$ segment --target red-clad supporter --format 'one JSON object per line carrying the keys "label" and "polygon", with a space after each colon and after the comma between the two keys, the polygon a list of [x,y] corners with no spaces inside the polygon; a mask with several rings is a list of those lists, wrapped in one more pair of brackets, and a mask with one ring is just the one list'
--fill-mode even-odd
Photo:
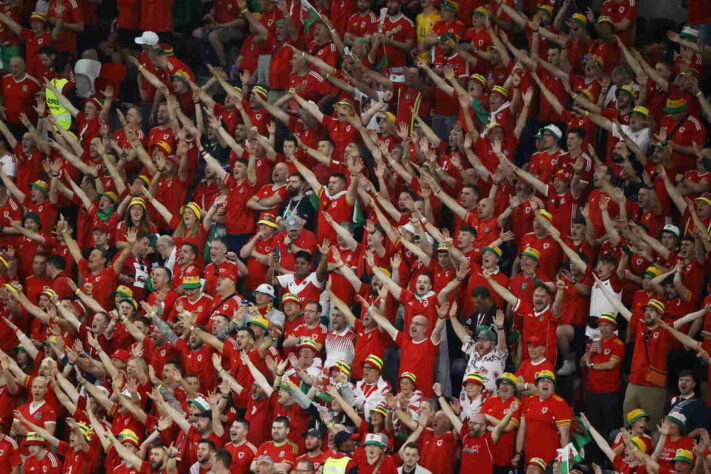
{"label": "red-clad supporter", "polygon": [[[610,468],[618,472],[699,472],[711,469],[708,406],[699,393],[709,360],[711,215],[708,78],[711,44],[702,2],[690,0],[688,9],[648,8],[632,0],[606,0],[588,10],[571,1],[393,0],[275,1],[217,0],[202,2],[199,16],[173,0],[120,0],[114,9],[90,0],[53,0],[46,2],[0,2],[0,63],[4,70],[0,124],[0,409],[2,472],[67,472],[180,473],[315,472],[411,473],[580,471]],[[581,458],[563,464],[573,445]],[[593,438],[582,450],[578,444],[584,431]]]}

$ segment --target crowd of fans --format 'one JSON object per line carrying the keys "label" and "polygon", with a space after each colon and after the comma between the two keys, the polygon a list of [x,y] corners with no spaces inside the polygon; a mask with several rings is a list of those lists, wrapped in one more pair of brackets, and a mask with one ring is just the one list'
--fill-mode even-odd
{"label": "crowd of fans", "polygon": [[606,0],[594,9],[573,0],[248,0],[1,0],[0,63],[3,70],[0,145],[0,473],[479,473],[542,472],[711,473],[711,396],[705,397],[711,348],[711,149],[708,145],[711,9],[705,0],[688,0],[688,23],[639,18],[637,0]]}

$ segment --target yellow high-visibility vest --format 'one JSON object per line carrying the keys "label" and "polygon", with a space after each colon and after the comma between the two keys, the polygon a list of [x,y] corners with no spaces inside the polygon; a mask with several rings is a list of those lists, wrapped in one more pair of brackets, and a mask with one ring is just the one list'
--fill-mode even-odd
{"label": "yellow high-visibility vest", "polygon": [[327,459],[323,466],[322,474],[345,474],[348,464],[351,460],[351,458],[347,456],[343,456],[345,457],[337,458],[331,457]]}
{"label": "yellow high-visibility vest", "polygon": [[[54,117],[60,126],[66,130],[69,130],[72,122],[72,118],[71,114],[60,102],[53,91],[49,88],[45,88],[45,97],[48,113]],[[67,78],[55,78],[50,81],[59,91],[62,91],[63,87],[69,82]]]}

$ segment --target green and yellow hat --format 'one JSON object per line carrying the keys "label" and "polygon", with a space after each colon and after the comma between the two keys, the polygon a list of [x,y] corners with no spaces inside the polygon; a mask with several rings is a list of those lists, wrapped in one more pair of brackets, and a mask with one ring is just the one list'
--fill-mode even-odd
{"label": "green and yellow hat", "polygon": [[260,95],[265,99],[267,98],[268,94],[268,92],[266,88],[262,86],[258,85],[257,85],[252,88],[252,92],[256,93]]}
{"label": "green and yellow hat", "polygon": [[128,442],[138,447],[140,446],[140,439],[133,430],[125,429],[119,433],[117,437],[122,443]]}
{"label": "green and yellow hat", "polygon": [[47,23],[47,17],[45,13],[40,11],[33,11],[31,15],[30,20],[33,21],[39,21],[45,23]]}
{"label": "green and yellow hat", "polygon": [[92,437],[93,438],[94,433],[94,429],[82,422],[77,422],[76,424],[76,428],[84,437],[86,441],[91,441]]}
{"label": "green and yellow hat", "polygon": [[500,95],[505,98],[508,98],[509,93],[508,89],[502,86],[494,86],[491,90],[491,94],[496,93]]}
{"label": "green and yellow hat", "polygon": [[702,195],[695,198],[694,201],[698,201],[703,202],[708,205],[711,206],[711,193],[706,192]]}
{"label": "green and yellow hat", "polygon": [[24,445],[45,445],[46,443],[44,439],[39,435],[35,432],[28,432],[24,441],[23,442]]}
{"label": "green and yellow hat", "polygon": [[199,206],[199,205],[194,202],[190,202],[180,207],[180,215],[182,216],[186,209],[188,209],[192,211],[195,215],[198,220],[202,218],[201,217],[202,212]]}
{"label": "green and yellow hat", "polygon": [[604,64],[604,60],[601,56],[592,54],[591,56],[590,54],[590,59],[594,60],[598,65],[603,66]]}
{"label": "green and yellow hat", "polygon": [[484,379],[485,381],[484,375],[479,372],[470,372],[468,373],[467,373],[464,379],[464,384],[469,383],[473,383],[478,384],[483,386],[484,384]]}
{"label": "green and yellow hat", "polygon": [[382,417],[387,417],[387,413],[384,408],[380,407],[382,406],[378,406],[374,408],[370,410],[371,417],[373,413],[378,413],[382,415],[384,416]]}
{"label": "green and yellow hat", "polygon": [[401,379],[405,378],[410,380],[412,383],[416,385],[416,380],[417,378],[415,374],[407,371],[400,374],[400,379]]}
{"label": "green and yellow hat", "polygon": [[597,22],[598,24],[607,23],[612,24],[614,23],[611,17],[607,16],[600,16],[599,18],[598,16]]}
{"label": "green and yellow hat", "polygon": [[249,324],[253,324],[258,326],[262,328],[267,331],[269,330],[269,321],[261,315],[256,315],[258,316],[253,316],[248,322]]}
{"label": "green and yellow hat", "polygon": [[497,258],[501,258],[503,253],[501,249],[497,246],[487,246],[482,249],[482,254],[487,251],[488,251],[494,254]]}
{"label": "green and yellow hat", "polygon": [[616,314],[609,312],[602,312],[598,318],[598,323],[602,322],[606,322],[615,326],[617,326],[616,315]]}
{"label": "green and yellow hat", "polygon": [[666,102],[664,110],[667,114],[674,114],[683,112],[687,110],[687,102],[685,98],[681,98],[675,99],[669,98]]}
{"label": "green and yellow hat", "polygon": [[318,353],[318,348],[315,342],[313,339],[307,338],[302,338],[299,343],[298,348],[300,350],[304,348],[310,349],[311,350],[315,352],[313,353]]}
{"label": "green and yellow hat", "polygon": [[646,441],[642,438],[638,436],[633,436],[635,437],[630,438],[630,442],[640,450],[643,452],[647,452],[649,448],[647,445]]}
{"label": "green and yellow hat", "polygon": [[583,14],[579,13],[576,13],[572,15],[571,19],[579,24],[584,27],[587,27],[588,23],[587,17]]}
{"label": "green and yellow hat", "polygon": [[695,463],[694,459],[694,455],[692,451],[681,448],[676,450],[675,455],[672,459],[673,462],[679,461],[688,463],[693,466]]}
{"label": "green and yellow hat", "polygon": [[129,208],[133,206],[133,205],[137,205],[141,206],[145,211],[146,207],[146,204],[144,199],[139,197],[133,197],[129,203]]}
{"label": "green and yellow hat", "polygon": [[542,370],[536,373],[535,376],[535,383],[539,383],[537,382],[542,379],[547,379],[555,383],[556,379],[555,375],[552,371],[545,369],[547,370]]}
{"label": "green and yellow hat", "polygon": [[37,189],[43,193],[48,195],[49,190],[49,186],[45,181],[41,180],[36,180],[30,184],[30,187]]}
{"label": "green and yellow hat", "polygon": [[548,210],[544,209],[540,209],[539,212],[540,215],[550,221],[552,220],[552,215]]}
{"label": "green and yellow hat", "polygon": [[644,106],[639,105],[634,107],[631,113],[635,113],[640,115],[646,118],[647,117],[649,116],[650,112],[648,108]]}
{"label": "green and yellow hat", "polygon": [[58,295],[53,289],[49,288],[45,288],[41,293],[41,294],[46,296],[50,298],[50,299],[53,297],[58,297]]}
{"label": "green and yellow hat", "polygon": [[628,93],[633,99],[637,99],[637,91],[630,85],[623,85],[617,89],[617,93],[624,92]]}
{"label": "green and yellow hat", "polygon": [[441,8],[455,12],[457,12],[459,8],[459,3],[453,0],[446,0],[446,1],[442,3]]}
{"label": "green and yellow hat", "polygon": [[382,371],[383,362],[381,358],[375,355],[371,354],[362,362],[363,365],[367,364],[376,369],[380,371]]}
{"label": "green and yellow hat", "polygon": [[102,193],[98,196],[105,196],[112,201],[114,205],[116,205],[118,201],[118,197],[117,194],[111,191],[107,191],[107,192]]}
{"label": "green and yellow hat", "polygon": [[528,465],[533,465],[537,466],[543,470],[544,471],[546,471],[547,467],[547,462],[542,459],[538,457],[534,457],[529,460]]}
{"label": "green and yellow hat", "polygon": [[662,270],[658,268],[653,266],[650,266],[646,268],[647,269],[643,272],[643,276],[649,276],[653,278],[654,278],[662,274],[663,272]]}
{"label": "green and yellow hat", "polygon": [[519,255],[523,256],[527,256],[539,261],[540,257],[540,251],[536,249],[531,247],[528,247],[524,249],[524,251]]}
{"label": "green and yellow hat", "polygon": [[187,276],[182,279],[182,283],[181,286],[185,289],[191,289],[200,288],[202,285],[201,281],[199,276]]}
{"label": "green and yellow hat", "polygon": [[113,293],[118,294],[124,298],[133,298],[133,293],[132,289],[124,285],[119,285]]}
{"label": "green and yellow hat", "polygon": [[124,297],[119,300],[119,303],[123,302],[127,302],[133,306],[135,308],[133,309],[138,309],[138,303],[134,298],[130,298]]}
{"label": "green and yellow hat", "polygon": [[300,305],[302,303],[301,302],[298,296],[292,293],[287,293],[283,295],[281,300],[283,304],[287,302],[294,302]]}
{"label": "green and yellow hat", "polygon": [[545,12],[551,17],[553,16],[553,6],[552,6],[548,4],[542,4],[544,3],[540,4],[536,7],[536,10],[541,10]]}
{"label": "green and yellow hat", "polygon": [[660,314],[664,314],[665,312],[665,304],[660,301],[656,299],[650,299],[646,305],[645,304],[645,309],[646,307],[650,307],[654,309],[660,313]]}
{"label": "green and yellow hat", "polygon": [[481,84],[482,86],[486,86],[486,78],[482,75],[478,73],[475,73],[470,76],[470,79],[475,80]]}
{"label": "green and yellow hat", "polygon": [[347,375],[351,375],[351,367],[347,362],[343,361],[336,361],[334,365],[330,368],[332,369],[336,369]]}
{"label": "green and yellow hat", "polygon": [[474,10],[472,14],[475,15],[484,16],[484,17],[488,16],[490,12],[489,11],[486,7],[482,6],[480,6]]}
{"label": "green and yellow hat", "polygon": [[634,423],[641,418],[645,418],[649,419],[649,417],[643,409],[638,408],[630,411],[625,415],[625,423],[627,427],[631,426]]}
{"label": "green and yellow hat", "polygon": [[513,385],[514,390],[517,390],[518,384],[518,379],[513,373],[509,372],[504,372],[496,379],[496,383],[497,389],[500,384],[505,382]]}

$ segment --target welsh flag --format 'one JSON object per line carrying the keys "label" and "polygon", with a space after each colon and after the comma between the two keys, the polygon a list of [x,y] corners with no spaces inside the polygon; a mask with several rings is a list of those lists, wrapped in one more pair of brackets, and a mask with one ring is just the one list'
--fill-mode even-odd
{"label": "welsh flag", "polygon": [[571,472],[573,465],[577,462],[581,462],[582,458],[572,442],[562,448],[557,450],[557,460],[559,463],[558,470],[563,474],[568,474]]}
{"label": "welsh flag", "polygon": [[301,7],[300,18],[305,30],[308,34],[312,25],[317,21],[321,19],[321,16],[318,12],[308,0],[301,0]]}

